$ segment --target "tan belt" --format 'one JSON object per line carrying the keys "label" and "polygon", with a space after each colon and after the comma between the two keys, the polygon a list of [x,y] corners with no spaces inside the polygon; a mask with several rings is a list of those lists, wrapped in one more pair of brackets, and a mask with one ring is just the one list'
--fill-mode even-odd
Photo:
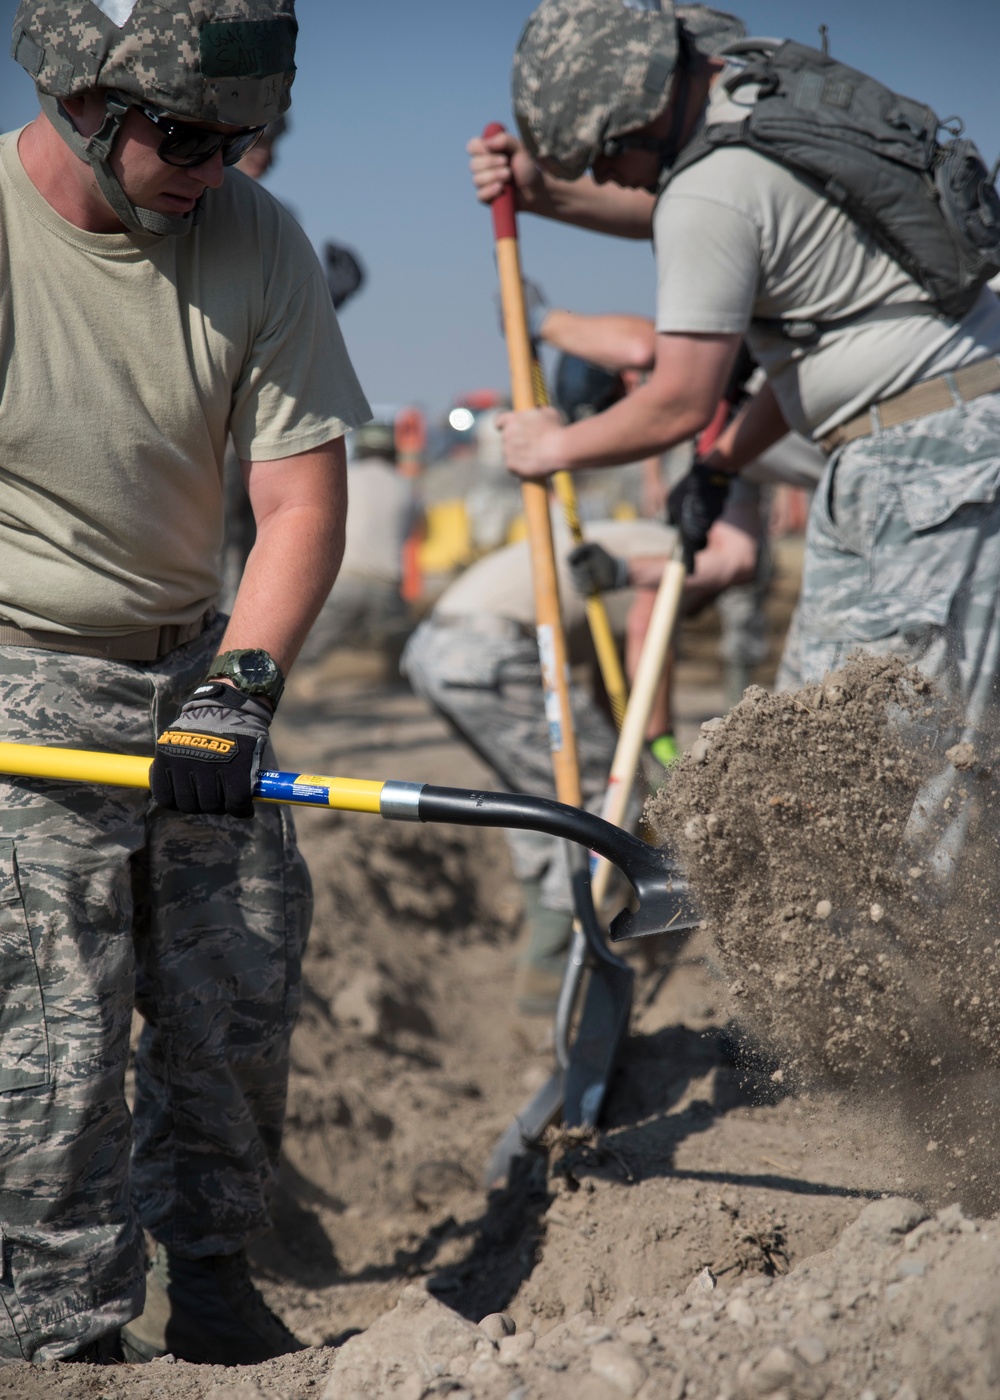
{"label": "tan belt", "polygon": [[216,614],[212,608],[192,623],[160,626],[129,634],[114,636],[89,635],[83,636],[32,629],[24,629],[0,620],[0,645],[20,646],[118,661],[154,661],[201,635]]}
{"label": "tan belt", "polygon": [[875,404],[861,414],[836,427],[820,440],[820,446],[827,455],[847,443],[875,432],[955,407],[957,398],[963,402],[968,402],[986,394],[1000,391],[1000,357],[992,357],[947,374],[919,383],[897,395]]}

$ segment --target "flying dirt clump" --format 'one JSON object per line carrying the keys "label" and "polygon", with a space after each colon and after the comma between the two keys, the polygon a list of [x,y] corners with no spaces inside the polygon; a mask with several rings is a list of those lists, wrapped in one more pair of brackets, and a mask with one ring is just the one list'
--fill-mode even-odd
{"label": "flying dirt clump", "polygon": [[[856,656],[821,684],[774,697],[754,686],[725,718],[712,721],[649,807],[652,828],[678,849],[713,937],[743,1025],[751,1037],[781,1057],[781,1074],[800,1084],[865,1088],[870,1102],[900,1109],[926,1149],[925,1177],[981,1206],[993,1203],[986,1165],[997,1146],[995,1101],[1000,1065],[1000,941],[996,922],[998,847],[989,815],[999,804],[982,743],[956,742],[960,733],[952,707],[917,670],[897,659]],[[957,864],[941,854],[961,850]]]}

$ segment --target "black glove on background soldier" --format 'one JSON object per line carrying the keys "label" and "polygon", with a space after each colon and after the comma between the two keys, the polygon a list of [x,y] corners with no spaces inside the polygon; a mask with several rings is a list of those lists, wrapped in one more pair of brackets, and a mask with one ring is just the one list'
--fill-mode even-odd
{"label": "black glove on background soldier", "polygon": [[596,593],[618,590],[628,586],[628,561],[612,554],[595,541],[589,541],[576,546],[567,557],[568,568],[576,591],[584,597],[589,597]]}
{"label": "black glove on background soldier", "polygon": [[733,478],[729,473],[709,468],[696,459],[690,471],[670,492],[667,502],[667,520],[679,531],[686,569],[690,574],[694,569],[694,556],[707,545],[707,536],[711,527],[723,512]]}
{"label": "black glove on background soldier", "polygon": [[220,681],[209,681],[197,687],[182,706],[176,721],[159,736],[149,781],[154,799],[160,806],[189,814],[209,814],[251,818],[254,814],[252,795],[266,746],[273,712],[267,701],[256,699]]}

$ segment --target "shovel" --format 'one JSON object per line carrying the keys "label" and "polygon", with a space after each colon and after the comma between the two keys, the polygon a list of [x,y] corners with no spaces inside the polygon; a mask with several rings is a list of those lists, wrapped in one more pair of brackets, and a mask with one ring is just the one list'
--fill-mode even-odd
{"label": "shovel", "polygon": [[[510,793],[451,788],[409,782],[368,780],[265,770],[257,774],[254,799],[380,815],[383,819],[536,830],[593,849],[618,868],[629,882],[639,906],[633,911],[623,909],[612,924],[625,930],[622,936],[636,936],[672,925],[684,907],[685,886],[679,882],[665,853],[594,815],[551,799]],[[0,744],[0,773],[25,777],[147,789],[152,758],[4,742]]]}
{"label": "shovel", "polygon": [[[604,902],[612,866],[592,853],[589,870],[581,870],[579,860],[574,858],[574,897],[579,923],[574,933],[560,992],[555,1025],[556,1070],[517,1114],[493,1150],[485,1175],[486,1186],[498,1186],[509,1177],[512,1161],[538,1140],[560,1113],[569,1126],[595,1125],[628,1028],[634,978],[632,969],[608,950],[593,907]],[[676,555],[665,564],[611,769],[600,818],[620,829],[624,822],[648,720],[676,621],[686,572]],[[700,919],[688,896],[686,882],[678,877],[668,857],[663,857],[670,869],[671,915],[659,932],[688,930]],[[588,962],[592,971],[576,1037],[570,1047],[571,1021]],[[633,937],[636,925],[622,925],[620,916],[611,923],[614,935]]]}
{"label": "shovel", "polygon": [[[531,565],[540,665],[556,792],[561,802],[579,809],[582,798],[570,700],[568,658],[561,617],[547,482],[524,480],[521,489]],[[532,347],[525,309],[513,188],[507,188],[491,205],[505,338],[509,361],[512,404],[516,411],[536,408],[542,378]],[[514,1121],[494,1155],[487,1173],[491,1185],[499,1173],[505,1176],[511,1156],[520,1151],[523,1130],[535,1136],[562,1107],[564,1065],[568,1070],[573,1052],[567,1048],[569,1026],[586,959],[586,927],[595,922],[591,903],[585,910],[576,904],[572,946],[560,999],[562,1017],[557,1026],[562,1043],[557,1071],[544,1090],[525,1107],[529,1122]],[[596,976],[587,998],[597,1009],[595,1023],[605,1027],[627,1021],[631,1002],[631,980],[612,982]],[[575,881],[574,896],[589,901],[589,891]],[[484,134],[491,135],[504,129],[492,123]],[[592,1045],[588,1057],[592,1063],[596,1056]]]}

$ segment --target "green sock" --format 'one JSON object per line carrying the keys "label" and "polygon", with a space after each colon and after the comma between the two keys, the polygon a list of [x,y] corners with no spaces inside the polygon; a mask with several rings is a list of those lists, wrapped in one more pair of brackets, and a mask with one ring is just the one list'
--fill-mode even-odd
{"label": "green sock", "polygon": [[681,757],[681,749],[673,733],[669,732],[661,735],[648,743],[647,747],[653,756],[664,768],[668,768]]}

